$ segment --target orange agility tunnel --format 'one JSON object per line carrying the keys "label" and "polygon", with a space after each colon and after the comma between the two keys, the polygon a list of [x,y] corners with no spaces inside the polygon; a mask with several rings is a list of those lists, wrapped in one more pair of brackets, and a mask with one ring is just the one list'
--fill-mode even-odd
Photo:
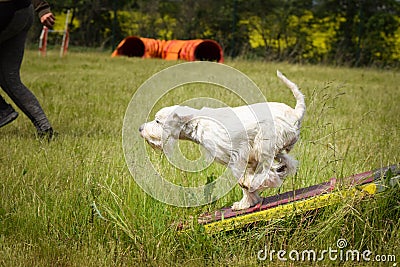
{"label": "orange agility tunnel", "polygon": [[194,39],[196,40],[171,40],[169,41],[138,37],[134,36],[130,36],[121,41],[118,46],[112,54],[112,57],[121,56],[151,58],[162,58],[168,60],[178,60],[178,59],[190,61],[213,61],[223,63],[223,51],[221,46],[216,41],[212,40]]}

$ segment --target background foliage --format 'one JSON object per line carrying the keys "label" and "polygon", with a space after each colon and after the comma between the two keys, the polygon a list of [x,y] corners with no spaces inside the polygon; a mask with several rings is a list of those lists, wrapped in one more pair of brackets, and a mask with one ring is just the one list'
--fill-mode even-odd
{"label": "background foliage", "polygon": [[[222,0],[218,1],[206,0],[123,0],[119,1],[103,0],[50,0],[54,11],[58,16],[59,27],[63,28],[65,17],[64,12],[69,8],[72,13],[70,20],[71,44],[79,46],[102,47],[114,48],[124,37],[131,35],[162,39],[185,39],[208,38],[214,39],[222,45],[227,56],[251,58],[262,58],[267,60],[286,61],[300,63],[324,63],[357,66],[398,66],[400,61],[400,0],[250,0]],[[36,42],[41,26],[37,24],[33,30],[32,41]]]}

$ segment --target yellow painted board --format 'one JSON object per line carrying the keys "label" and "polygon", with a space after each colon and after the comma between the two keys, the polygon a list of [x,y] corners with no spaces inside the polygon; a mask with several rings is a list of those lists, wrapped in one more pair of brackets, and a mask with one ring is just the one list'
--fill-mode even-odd
{"label": "yellow painted board", "polygon": [[227,231],[242,227],[249,224],[260,221],[269,221],[269,220],[282,218],[288,215],[304,213],[303,212],[320,208],[337,203],[353,196],[365,195],[365,193],[374,194],[377,192],[377,185],[373,183],[362,185],[360,189],[356,188],[352,188],[344,191],[338,191],[316,196],[311,198],[282,205],[269,209],[253,213],[243,215],[210,223],[204,225],[205,232],[210,234],[223,231]]}

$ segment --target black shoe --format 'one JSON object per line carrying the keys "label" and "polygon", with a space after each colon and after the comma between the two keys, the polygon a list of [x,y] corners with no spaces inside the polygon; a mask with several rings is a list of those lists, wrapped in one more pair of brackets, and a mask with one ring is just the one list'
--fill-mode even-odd
{"label": "black shoe", "polygon": [[18,117],[18,113],[10,106],[5,110],[0,111],[0,127],[2,127],[13,121]]}
{"label": "black shoe", "polygon": [[51,128],[44,130],[38,130],[37,133],[39,139],[44,140],[50,141],[52,140],[58,135],[57,132],[54,132],[53,128],[49,127]]}

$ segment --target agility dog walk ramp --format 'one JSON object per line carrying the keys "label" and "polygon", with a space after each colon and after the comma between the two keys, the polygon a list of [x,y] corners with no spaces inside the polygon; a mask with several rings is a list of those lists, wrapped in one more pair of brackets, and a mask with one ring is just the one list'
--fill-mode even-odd
{"label": "agility dog walk ramp", "polygon": [[[298,214],[335,204],[340,202],[344,199],[358,195],[374,194],[385,191],[389,187],[393,186],[400,181],[400,165],[393,165],[391,166],[382,168],[375,170],[357,174],[352,176],[340,179],[332,178],[327,182],[264,198],[262,203],[248,209],[239,211],[232,210],[231,208],[224,208],[211,213],[206,213],[199,216],[197,222],[204,227],[205,232],[211,234],[223,231],[228,231],[244,227],[256,222],[282,218],[289,215]],[[186,227],[182,223],[179,230],[185,230]]]}

